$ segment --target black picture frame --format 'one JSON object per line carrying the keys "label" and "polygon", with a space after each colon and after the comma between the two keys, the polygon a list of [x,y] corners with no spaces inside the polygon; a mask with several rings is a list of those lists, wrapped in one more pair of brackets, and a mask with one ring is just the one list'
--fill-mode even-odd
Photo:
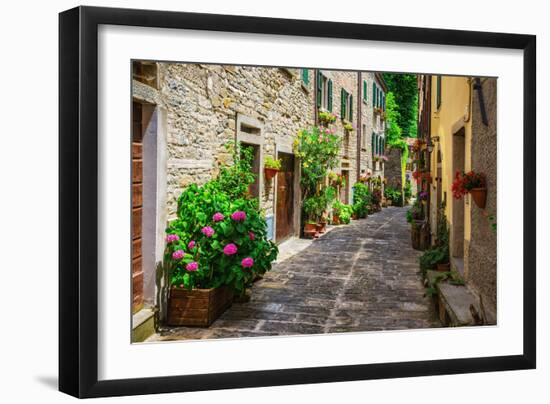
{"label": "black picture frame", "polygon": [[[527,35],[312,21],[145,10],[80,7],[60,13],[59,19],[59,231],[59,391],[82,398],[268,386],[331,382],[524,369],[536,368],[536,87],[536,36]],[[100,24],[317,37],[412,43],[518,49],[523,51],[524,64],[523,123],[524,224],[523,235],[523,351],[522,355],[306,368],[98,381],[98,140],[98,28]]]}

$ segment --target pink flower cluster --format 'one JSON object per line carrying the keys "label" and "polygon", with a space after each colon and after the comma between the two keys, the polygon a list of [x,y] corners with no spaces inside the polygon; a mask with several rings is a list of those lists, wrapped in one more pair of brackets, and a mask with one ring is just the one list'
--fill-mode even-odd
{"label": "pink flower cluster", "polygon": [[236,254],[238,250],[236,245],[232,243],[230,243],[225,246],[223,250],[224,254],[227,255],[227,256]]}
{"label": "pink flower cluster", "polygon": [[194,248],[196,244],[197,243],[193,240],[191,240],[188,244],[188,249],[190,249],[190,250]]}
{"label": "pink flower cluster", "polygon": [[251,231],[249,231],[249,240],[254,241],[255,237],[255,234]]}
{"label": "pink flower cluster", "polygon": [[245,268],[249,268],[253,266],[254,264],[254,262],[253,258],[249,257],[245,257],[241,262],[242,267]]}
{"label": "pink flower cluster", "polygon": [[192,272],[197,271],[198,269],[198,263],[194,261],[189,263],[186,266],[186,270]]}
{"label": "pink flower cluster", "polygon": [[180,249],[181,250],[177,250],[172,253],[172,257],[174,260],[178,260],[182,259],[185,255],[185,253],[184,251]]}
{"label": "pink flower cluster", "polygon": [[171,243],[179,240],[180,239],[178,235],[176,234],[168,234],[166,237],[166,241],[167,243]]}
{"label": "pink flower cluster", "polygon": [[214,222],[219,222],[223,220],[224,220],[225,216],[221,213],[220,212],[216,212],[213,216],[212,219]]}
{"label": "pink flower cluster", "polygon": [[243,211],[235,211],[235,212],[231,214],[231,219],[235,221],[243,221],[245,220],[247,216],[245,212]]}
{"label": "pink flower cluster", "polygon": [[214,229],[213,228],[209,226],[206,226],[202,228],[201,231],[207,238],[212,237],[215,233]]}

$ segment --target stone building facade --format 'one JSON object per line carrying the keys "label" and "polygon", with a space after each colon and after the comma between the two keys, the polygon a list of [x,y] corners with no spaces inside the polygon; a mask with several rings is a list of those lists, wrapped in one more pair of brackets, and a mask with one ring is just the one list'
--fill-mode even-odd
{"label": "stone building facade", "polygon": [[[343,202],[352,203],[352,188],[361,173],[374,172],[373,155],[380,152],[381,142],[373,149],[372,140],[383,137],[382,91],[373,92],[373,87],[382,89],[381,76],[366,72],[203,64],[138,62],[133,63],[132,97],[133,125],[132,154],[133,190],[132,229],[133,285],[134,311],[152,304],[155,297],[155,268],[162,259],[166,224],[176,217],[177,199],[184,187],[192,183],[203,184],[216,176],[221,166],[232,162],[232,153],[225,146],[236,141],[253,149],[256,182],[250,192],[258,198],[265,215],[269,236],[278,243],[301,232],[300,162],[294,155],[292,146],[297,131],[318,124],[318,111],[329,110],[338,117],[332,126],[342,139],[339,172],[347,178],[346,185],[339,197]],[[264,175],[264,161],[267,156],[282,160],[283,168],[274,179],[267,180]],[[351,132],[343,129],[346,121],[355,127]]]}
{"label": "stone building facade", "polygon": [[[436,237],[437,223],[443,206],[450,232],[450,242],[451,268],[462,274],[472,292],[481,298],[487,322],[492,323],[496,321],[496,256],[497,252],[496,233],[492,230],[490,217],[496,217],[496,79],[448,76],[425,76],[419,77],[419,133],[430,147],[425,151],[431,178],[429,192],[428,216],[432,239]],[[461,199],[453,198],[452,187],[456,172],[467,172],[471,170],[484,174],[487,181],[487,202],[485,208],[479,208],[468,193]]]}

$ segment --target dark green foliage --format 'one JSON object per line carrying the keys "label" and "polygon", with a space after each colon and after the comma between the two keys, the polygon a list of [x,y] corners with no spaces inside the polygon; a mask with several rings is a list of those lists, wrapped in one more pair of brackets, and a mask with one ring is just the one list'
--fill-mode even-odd
{"label": "dark green foliage", "polygon": [[444,209],[443,205],[440,209],[440,218],[438,224],[436,241],[434,246],[424,252],[424,253],[419,259],[420,267],[423,273],[430,269],[434,269],[437,264],[441,264],[448,263],[450,258],[449,245],[449,231],[445,214],[444,213]]}
{"label": "dark green foliage", "polygon": [[333,212],[339,216],[340,220],[340,222],[344,224],[348,224],[350,223],[353,210],[352,206],[343,203],[337,200],[334,204],[333,207]]}
{"label": "dark green foliage", "polygon": [[417,85],[417,76],[412,74],[403,74],[385,73],[383,76],[390,92],[394,95],[398,113],[397,124],[401,129],[402,132],[401,137],[416,137],[417,131],[418,90]]}
{"label": "dark green foliage", "polygon": [[384,195],[386,199],[390,199],[392,201],[392,205],[397,206],[401,206],[402,204],[402,200],[401,196],[402,196],[401,192],[397,189],[389,186],[386,186],[384,190]]}
{"label": "dark green foliage", "polygon": [[353,187],[354,191],[353,196],[353,211],[357,216],[359,218],[365,218],[368,214],[369,206],[372,202],[372,196],[369,189],[364,183],[358,182]]}

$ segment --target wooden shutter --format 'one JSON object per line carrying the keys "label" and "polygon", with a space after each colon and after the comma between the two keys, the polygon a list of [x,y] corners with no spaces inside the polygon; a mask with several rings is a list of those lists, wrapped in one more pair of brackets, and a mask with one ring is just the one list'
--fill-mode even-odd
{"label": "wooden shutter", "polygon": [[331,113],[333,109],[332,100],[332,80],[329,79],[327,84],[328,100],[327,104],[327,108]]}
{"label": "wooden shutter", "polygon": [[323,77],[320,71],[317,71],[317,107],[320,108],[322,104],[322,93]]}
{"label": "wooden shutter", "polygon": [[350,95],[349,100],[349,121],[352,122],[353,120],[353,97],[354,96]]}
{"label": "wooden shutter", "polygon": [[305,85],[308,85],[309,83],[309,70],[307,69],[302,69],[302,80]]}
{"label": "wooden shutter", "polygon": [[363,80],[363,98],[366,102],[367,100],[367,81],[365,80]]}
{"label": "wooden shutter", "polygon": [[376,84],[377,83],[373,82],[373,98],[372,96],[373,107],[377,106],[375,105],[376,101]]}

